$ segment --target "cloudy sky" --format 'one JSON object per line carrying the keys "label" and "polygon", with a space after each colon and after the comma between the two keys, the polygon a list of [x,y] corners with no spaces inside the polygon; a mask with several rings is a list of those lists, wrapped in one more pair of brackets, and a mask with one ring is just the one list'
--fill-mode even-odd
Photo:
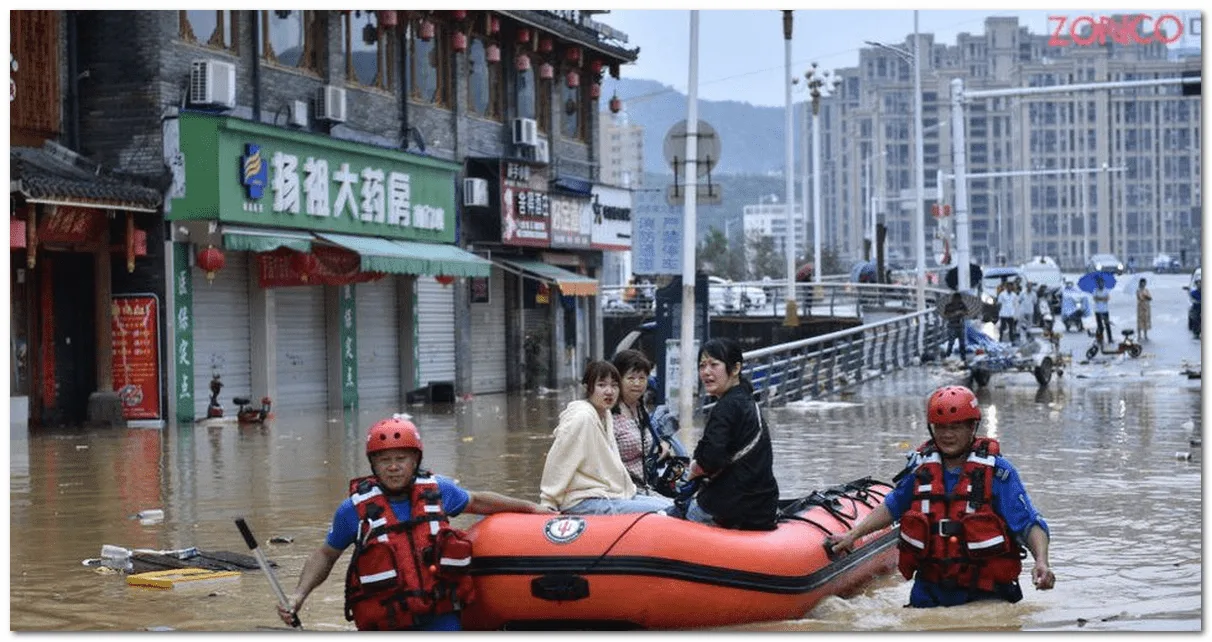
{"label": "cloudy sky", "polygon": [[[758,105],[777,106],[784,105],[782,11],[773,8],[756,10],[706,9],[700,11],[699,98],[713,100],[744,100]],[[901,45],[911,42],[914,9],[910,8],[849,10],[795,9],[792,43],[792,72],[799,77],[814,61],[827,70],[856,65],[865,40]],[[624,77],[653,79],[685,91],[688,78],[689,10],[667,10],[616,9],[594,18],[629,35],[628,47],[641,47],[639,62],[622,68]],[[920,10],[919,31],[934,34],[936,42],[954,45],[957,33],[982,33],[986,16],[1014,16],[1033,33],[1049,36],[1059,23],[1048,16],[1065,16],[1070,20],[1083,16],[1098,17],[1115,13],[1140,13],[1155,18],[1168,13],[1177,14],[1189,25],[1193,10],[1117,10],[1087,7],[1075,9],[1038,9]],[[1196,44],[1199,38],[1184,38]]]}

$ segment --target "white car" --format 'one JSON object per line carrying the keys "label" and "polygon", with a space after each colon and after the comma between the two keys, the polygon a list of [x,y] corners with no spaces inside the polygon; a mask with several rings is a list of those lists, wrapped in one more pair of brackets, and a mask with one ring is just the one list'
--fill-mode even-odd
{"label": "white car", "polygon": [[718,276],[708,276],[709,286],[709,292],[708,303],[711,310],[716,313],[733,312],[743,312],[750,309],[761,308],[768,304],[765,292],[761,287],[753,285],[737,284]]}

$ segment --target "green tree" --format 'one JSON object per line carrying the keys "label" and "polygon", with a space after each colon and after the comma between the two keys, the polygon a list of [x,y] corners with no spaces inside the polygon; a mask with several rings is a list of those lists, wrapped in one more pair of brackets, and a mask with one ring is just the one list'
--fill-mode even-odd
{"label": "green tree", "polygon": [[[837,253],[834,249],[827,247],[823,247],[821,253],[822,275],[844,274],[848,274],[849,270],[848,266],[844,265]],[[800,266],[814,263],[814,259],[811,250],[797,258],[797,271]]]}
{"label": "green tree", "polygon": [[747,235],[748,256],[751,257],[749,278],[753,280],[759,280],[763,277],[768,276],[772,278],[786,277],[786,270],[785,257],[775,251],[773,237],[760,234],[756,230]]}
{"label": "green tree", "polygon": [[708,231],[704,239],[696,248],[696,267],[706,273],[732,280],[742,280],[746,279],[745,258],[743,248],[729,246],[727,237],[716,227],[712,226]]}

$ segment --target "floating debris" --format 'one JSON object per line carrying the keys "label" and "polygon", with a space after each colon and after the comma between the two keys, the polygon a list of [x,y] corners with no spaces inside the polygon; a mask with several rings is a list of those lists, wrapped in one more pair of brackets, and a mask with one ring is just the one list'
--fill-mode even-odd
{"label": "floating debris", "polygon": [[276,544],[289,544],[293,543],[293,538],[288,536],[274,536],[269,539],[269,543]]}

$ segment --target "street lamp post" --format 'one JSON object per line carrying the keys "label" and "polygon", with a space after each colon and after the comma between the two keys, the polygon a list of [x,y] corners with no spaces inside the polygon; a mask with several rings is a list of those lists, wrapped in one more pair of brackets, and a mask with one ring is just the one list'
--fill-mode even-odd
{"label": "street lamp post", "polygon": [[785,64],[784,68],[785,96],[785,165],[784,169],[785,185],[785,204],[787,224],[787,233],[785,244],[787,278],[784,326],[792,327],[800,325],[796,308],[794,255],[795,251],[794,198],[793,174],[794,168],[794,127],[792,109],[792,86],[794,79],[791,72],[791,42],[793,26],[793,15],[791,10],[783,10],[783,30],[785,41]]}
{"label": "street lamp post", "polygon": [[869,260],[875,260],[876,242],[876,227],[877,221],[875,204],[877,199],[872,192],[871,185],[871,162],[887,155],[887,150],[871,156],[864,160],[864,194],[866,195],[868,218],[867,223],[865,227],[869,234],[868,238],[870,254],[867,258]]}
{"label": "street lamp post", "polygon": [[809,90],[812,109],[812,167],[813,171],[812,182],[812,199],[814,263],[813,283],[820,283],[822,266],[821,255],[821,201],[819,119],[820,98],[830,96],[839,81],[831,70],[820,70],[815,62],[805,74]]}

